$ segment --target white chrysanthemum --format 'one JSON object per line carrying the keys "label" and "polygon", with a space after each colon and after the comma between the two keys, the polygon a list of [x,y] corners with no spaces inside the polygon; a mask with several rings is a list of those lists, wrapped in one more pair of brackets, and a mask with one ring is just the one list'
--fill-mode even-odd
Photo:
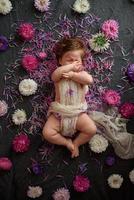
{"label": "white chrysanthemum", "polygon": [[42,194],[42,188],[39,186],[31,186],[27,187],[29,188],[27,192],[27,196],[31,198],[37,198],[41,196]]}
{"label": "white chrysanthemum", "polygon": [[108,183],[110,187],[116,189],[120,188],[123,182],[123,177],[121,175],[117,174],[113,174],[109,176],[107,182],[108,180]]}
{"label": "white chrysanthemum", "polygon": [[129,178],[132,183],[134,183],[134,169],[130,171],[129,174]]}
{"label": "white chrysanthemum", "polygon": [[108,49],[110,45],[109,41],[105,36],[103,33],[98,33],[93,35],[92,36],[92,37],[89,41],[89,45],[91,49],[97,52],[102,52]]}
{"label": "white chrysanthemum", "polygon": [[37,83],[32,79],[25,79],[21,81],[19,85],[19,90],[22,95],[27,96],[34,94],[35,94],[35,93],[37,89]]}
{"label": "white chrysanthemum", "polygon": [[0,13],[5,15],[9,13],[12,9],[12,3],[8,0],[0,0]]}
{"label": "white chrysanthemum", "polygon": [[73,6],[73,10],[79,13],[83,13],[83,14],[87,12],[90,8],[90,5],[88,1],[86,0],[76,0]]}
{"label": "white chrysanthemum", "polygon": [[43,12],[48,10],[49,9],[50,1],[48,0],[35,0],[34,3],[35,8],[40,11]]}
{"label": "white chrysanthemum", "polygon": [[27,120],[26,117],[26,112],[22,109],[19,109],[15,110],[15,111],[13,115],[12,114],[12,119],[15,124],[18,125],[22,124]]}
{"label": "white chrysanthemum", "polygon": [[63,187],[64,188],[60,188],[56,190],[52,196],[54,200],[69,200],[70,199],[70,195],[69,190]]}
{"label": "white chrysanthemum", "polygon": [[100,153],[106,150],[107,146],[108,146],[108,142],[107,139],[106,139],[101,135],[97,134],[93,136],[89,142],[89,145],[92,151],[96,153]]}

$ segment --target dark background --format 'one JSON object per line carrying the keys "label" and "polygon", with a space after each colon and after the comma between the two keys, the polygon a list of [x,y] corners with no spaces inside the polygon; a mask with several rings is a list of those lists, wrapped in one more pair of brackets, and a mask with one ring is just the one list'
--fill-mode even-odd
{"label": "dark background", "polygon": [[[134,199],[133,185],[128,178],[129,171],[132,170],[134,165],[133,160],[122,160],[115,155],[111,146],[110,145],[107,151],[100,155],[91,154],[90,157],[86,145],[80,148],[80,157],[72,161],[67,151],[61,147],[51,147],[56,149],[52,154],[48,155],[51,161],[51,165],[48,166],[47,159],[42,160],[38,153],[38,149],[43,147],[45,145],[40,136],[31,136],[31,143],[30,150],[26,153],[19,155],[14,154],[11,150],[11,142],[15,134],[14,130],[6,129],[7,122],[4,118],[0,118],[0,156],[8,156],[12,159],[14,166],[10,172],[0,172],[0,196],[2,200],[12,199],[13,200],[23,200],[27,199],[26,195],[27,185],[40,185],[43,189],[43,196],[38,199],[50,199],[52,192],[60,186],[64,186],[64,181],[71,192],[71,199],[101,200],[102,199],[113,200],[115,199],[130,200]],[[130,62],[134,62],[134,57],[132,53],[134,46],[134,3],[132,3],[128,0],[90,0],[91,6],[91,12],[101,18],[101,22],[107,19],[112,18],[119,21],[120,27],[120,32],[119,36],[121,44],[125,47],[125,51],[130,53],[129,58]],[[31,22],[35,21],[35,17],[36,11],[33,5],[33,0],[12,0],[13,10],[8,15],[4,16],[0,15],[0,34],[4,35],[10,39],[12,32],[12,28],[13,24],[19,21],[27,21]],[[75,173],[81,163],[88,163],[88,169],[86,173],[93,183],[92,191],[84,194],[78,194],[73,191],[71,184]],[[2,100],[2,94],[4,86],[4,76],[6,72],[6,65],[14,62],[17,58],[19,47],[14,48],[10,48],[5,52],[0,54],[0,97]],[[60,14],[67,14],[68,18],[72,16],[72,12],[68,7],[73,5],[74,0],[53,0],[51,3],[51,9],[53,9],[53,19],[52,23],[57,20]],[[123,63],[121,55],[117,51],[115,57],[114,72],[111,87],[115,88],[120,83],[121,75],[121,68],[124,63]],[[110,189],[107,184],[107,177],[113,173],[123,174],[124,180],[122,187],[118,190]],[[27,170],[31,163],[31,158],[37,158],[42,164],[45,176],[40,177],[34,175]],[[105,158],[109,155],[114,155],[116,159],[115,165],[111,167],[105,166]],[[130,90],[123,94],[123,101],[134,101],[134,90]],[[126,124],[129,132],[134,133],[134,119],[132,119]],[[49,173],[49,177],[44,183],[44,177]],[[68,166],[61,161],[65,159],[69,164]],[[56,178],[57,174],[61,175],[65,178]]]}

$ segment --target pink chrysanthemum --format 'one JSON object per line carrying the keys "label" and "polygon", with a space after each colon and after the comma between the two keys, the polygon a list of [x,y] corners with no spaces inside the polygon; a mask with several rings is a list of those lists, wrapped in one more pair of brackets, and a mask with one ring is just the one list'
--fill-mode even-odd
{"label": "pink chrysanthemum", "polygon": [[5,101],[0,101],[0,117],[5,115],[7,112],[8,107]]}
{"label": "pink chrysanthemum", "polygon": [[70,199],[70,195],[69,190],[63,187],[64,188],[57,189],[52,196],[54,200],[69,200]]}
{"label": "pink chrysanthemum", "polygon": [[119,25],[117,21],[110,19],[111,20],[106,20],[102,25],[102,31],[108,39],[113,39],[113,40],[117,38],[118,38],[119,30]]}
{"label": "pink chrysanthemum", "polygon": [[127,119],[134,116],[134,103],[131,103],[127,102],[122,105],[121,106],[119,109],[120,114],[121,112],[122,117],[127,118]]}
{"label": "pink chrysanthemum", "polygon": [[24,57],[22,59],[22,66],[28,71],[32,71],[36,69],[37,69],[37,68],[39,64],[38,60],[34,55],[26,54],[28,55],[24,55]]}
{"label": "pink chrysanthemum", "polygon": [[12,162],[6,157],[1,157],[0,160],[0,170],[7,170],[7,171],[11,169],[12,165]]}
{"label": "pink chrysanthemum", "polygon": [[48,55],[44,52],[39,52],[38,54],[38,58],[41,60],[45,59],[47,56]]}
{"label": "pink chrysanthemum", "polygon": [[30,23],[23,23],[19,26],[18,33],[21,37],[23,40],[29,40],[33,39],[33,38],[35,34],[35,30],[32,24]]}
{"label": "pink chrysanthemum", "polygon": [[22,133],[19,135],[15,136],[15,137],[12,144],[13,146],[14,151],[17,152],[24,152],[28,150],[30,144],[30,140],[29,140],[28,136],[23,133]]}
{"label": "pink chrysanthemum", "polygon": [[50,3],[50,1],[48,0],[35,0],[34,3],[35,8],[40,11],[42,12],[47,11],[48,11]]}
{"label": "pink chrysanthemum", "polygon": [[102,98],[104,102],[108,104],[113,106],[121,104],[120,103],[120,97],[119,93],[114,90],[108,89],[110,90],[105,90],[103,93]]}
{"label": "pink chrysanthemum", "polygon": [[74,189],[78,192],[84,192],[88,190],[91,186],[90,182],[88,178],[83,176],[77,175],[75,178],[75,180],[73,182]]}

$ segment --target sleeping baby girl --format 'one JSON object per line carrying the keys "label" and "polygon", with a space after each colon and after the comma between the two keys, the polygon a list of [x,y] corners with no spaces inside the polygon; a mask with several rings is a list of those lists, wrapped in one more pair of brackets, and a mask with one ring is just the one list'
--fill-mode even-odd
{"label": "sleeping baby girl", "polygon": [[[85,95],[87,91],[89,85],[93,84],[93,79],[91,75],[84,70],[83,61],[85,54],[86,50],[85,46],[80,38],[76,37],[72,38],[65,38],[58,42],[58,48],[56,54],[57,59],[60,66],[53,72],[51,77],[54,82],[55,88],[55,101],[51,103],[48,112],[48,117],[47,121],[44,126],[43,131],[43,135],[46,140],[54,144],[66,146],[71,153],[72,158],[79,156],[79,146],[88,142],[91,138],[96,132],[96,127],[94,122],[90,118],[86,112],[87,108],[87,104],[85,99]],[[78,135],[75,133],[78,132]]]}

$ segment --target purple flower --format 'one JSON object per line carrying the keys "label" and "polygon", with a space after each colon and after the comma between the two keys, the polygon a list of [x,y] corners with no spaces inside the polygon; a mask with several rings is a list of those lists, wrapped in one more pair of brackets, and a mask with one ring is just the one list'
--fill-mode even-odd
{"label": "purple flower", "polygon": [[38,175],[42,173],[42,169],[40,165],[41,164],[35,163],[32,164],[32,169],[35,174]]}
{"label": "purple flower", "polygon": [[90,182],[88,178],[80,175],[77,175],[74,180],[73,183],[74,189],[78,192],[84,192],[88,190],[91,186]]}
{"label": "purple flower", "polygon": [[1,35],[0,36],[0,52],[5,51],[8,47],[8,41],[6,37]]}
{"label": "purple flower", "polygon": [[132,81],[134,81],[134,64],[132,64],[128,66],[127,70],[127,74],[128,78]]}
{"label": "purple flower", "polygon": [[108,166],[112,166],[115,162],[115,158],[112,156],[108,156],[106,159],[106,163]]}

